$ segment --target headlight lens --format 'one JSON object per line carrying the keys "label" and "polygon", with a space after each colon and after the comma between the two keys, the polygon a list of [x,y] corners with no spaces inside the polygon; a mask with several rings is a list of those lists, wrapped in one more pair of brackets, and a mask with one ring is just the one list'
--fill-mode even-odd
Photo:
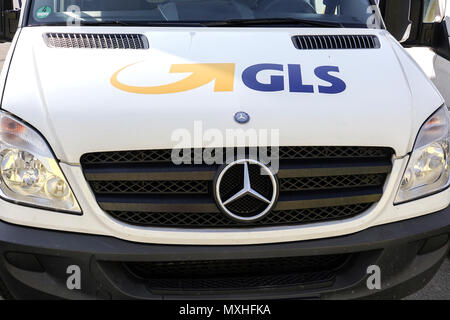
{"label": "headlight lens", "polygon": [[82,213],[77,201],[58,164],[44,139],[33,129],[8,114],[0,112],[0,195],[8,200],[16,202],[50,209],[78,213]]}
{"label": "headlight lens", "polygon": [[449,148],[450,132],[449,110],[444,106],[429,118],[420,130],[416,143],[407,168],[401,182],[400,188],[396,200],[396,204],[401,203],[423,197],[442,190],[449,186],[449,173],[450,163],[449,158],[450,152]]}

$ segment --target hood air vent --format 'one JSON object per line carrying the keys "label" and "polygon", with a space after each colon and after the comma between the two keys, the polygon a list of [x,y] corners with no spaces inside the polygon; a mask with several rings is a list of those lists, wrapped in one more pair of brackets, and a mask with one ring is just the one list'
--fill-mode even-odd
{"label": "hood air vent", "polygon": [[139,34],[93,34],[71,33],[44,33],[44,39],[47,45],[51,48],[76,48],[99,49],[130,49],[135,50],[144,49],[148,49],[149,45],[146,36]]}
{"label": "hood air vent", "polygon": [[292,38],[296,48],[302,50],[309,50],[332,49],[376,49],[380,48],[380,41],[376,36],[372,35],[316,35],[306,36],[295,36]]}

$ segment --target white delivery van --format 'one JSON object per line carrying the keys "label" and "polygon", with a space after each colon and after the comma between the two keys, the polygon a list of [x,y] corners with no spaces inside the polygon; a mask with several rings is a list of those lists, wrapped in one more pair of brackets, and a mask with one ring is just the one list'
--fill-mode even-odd
{"label": "white delivery van", "polygon": [[[0,153],[0,290],[6,298],[190,299],[251,298],[401,298],[421,288],[433,277],[450,247],[449,112],[441,93],[402,46],[410,48],[425,47],[433,54],[441,75],[450,71],[449,24],[444,19],[445,1],[423,0],[319,0],[30,0],[22,4],[18,26],[1,76]],[[19,14],[8,1],[1,1],[3,40],[12,36]],[[437,86],[448,90],[448,77],[434,77]],[[370,283],[374,273],[381,283]]]}

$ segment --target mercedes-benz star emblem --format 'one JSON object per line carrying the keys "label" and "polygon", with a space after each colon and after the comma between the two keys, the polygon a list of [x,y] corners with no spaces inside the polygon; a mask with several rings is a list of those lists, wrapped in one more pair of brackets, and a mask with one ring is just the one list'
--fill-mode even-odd
{"label": "mercedes-benz star emblem", "polygon": [[240,222],[252,222],[261,219],[273,209],[278,199],[279,188],[277,179],[270,169],[262,163],[258,161],[249,159],[241,159],[233,162],[222,169],[218,174],[216,178],[214,191],[217,204],[221,211],[230,217]]}
{"label": "mercedes-benz star emblem", "polygon": [[234,117],[236,122],[240,123],[241,124],[245,124],[249,122],[250,121],[250,117],[248,113],[244,112],[237,112]]}

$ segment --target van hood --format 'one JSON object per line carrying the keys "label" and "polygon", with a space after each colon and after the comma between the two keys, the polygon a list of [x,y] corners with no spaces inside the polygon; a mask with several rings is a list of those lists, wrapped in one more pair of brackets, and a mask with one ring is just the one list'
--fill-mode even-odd
{"label": "van hood", "polygon": [[[199,142],[197,135],[213,129],[224,134],[230,129],[278,130],[280,146],[391,146],[400,157],[411,151],[416,134],[423,122],[443,103],[443,99],[421,71],[385,31],[362,29],[208,28],[104,28],[34,27],[21,30],[10,66],[2,103],[2,108],[25,120],[43,134],[61,161],[76,164],[82,155],[88,152],[171,148],[197,146]],[[42,36],[50,32],[143,34],[147,37],[150,48],[142,50],[50,48]],[[382,46],[378,49],[300,50],[293,45],[292,37],[299,34],[321,35],[352,34],[377,35]],[[239,124],[233,116],[242,110],[250,116],[249,123]],[[192,138],[180,140],[180,132],[190,133]]]}

